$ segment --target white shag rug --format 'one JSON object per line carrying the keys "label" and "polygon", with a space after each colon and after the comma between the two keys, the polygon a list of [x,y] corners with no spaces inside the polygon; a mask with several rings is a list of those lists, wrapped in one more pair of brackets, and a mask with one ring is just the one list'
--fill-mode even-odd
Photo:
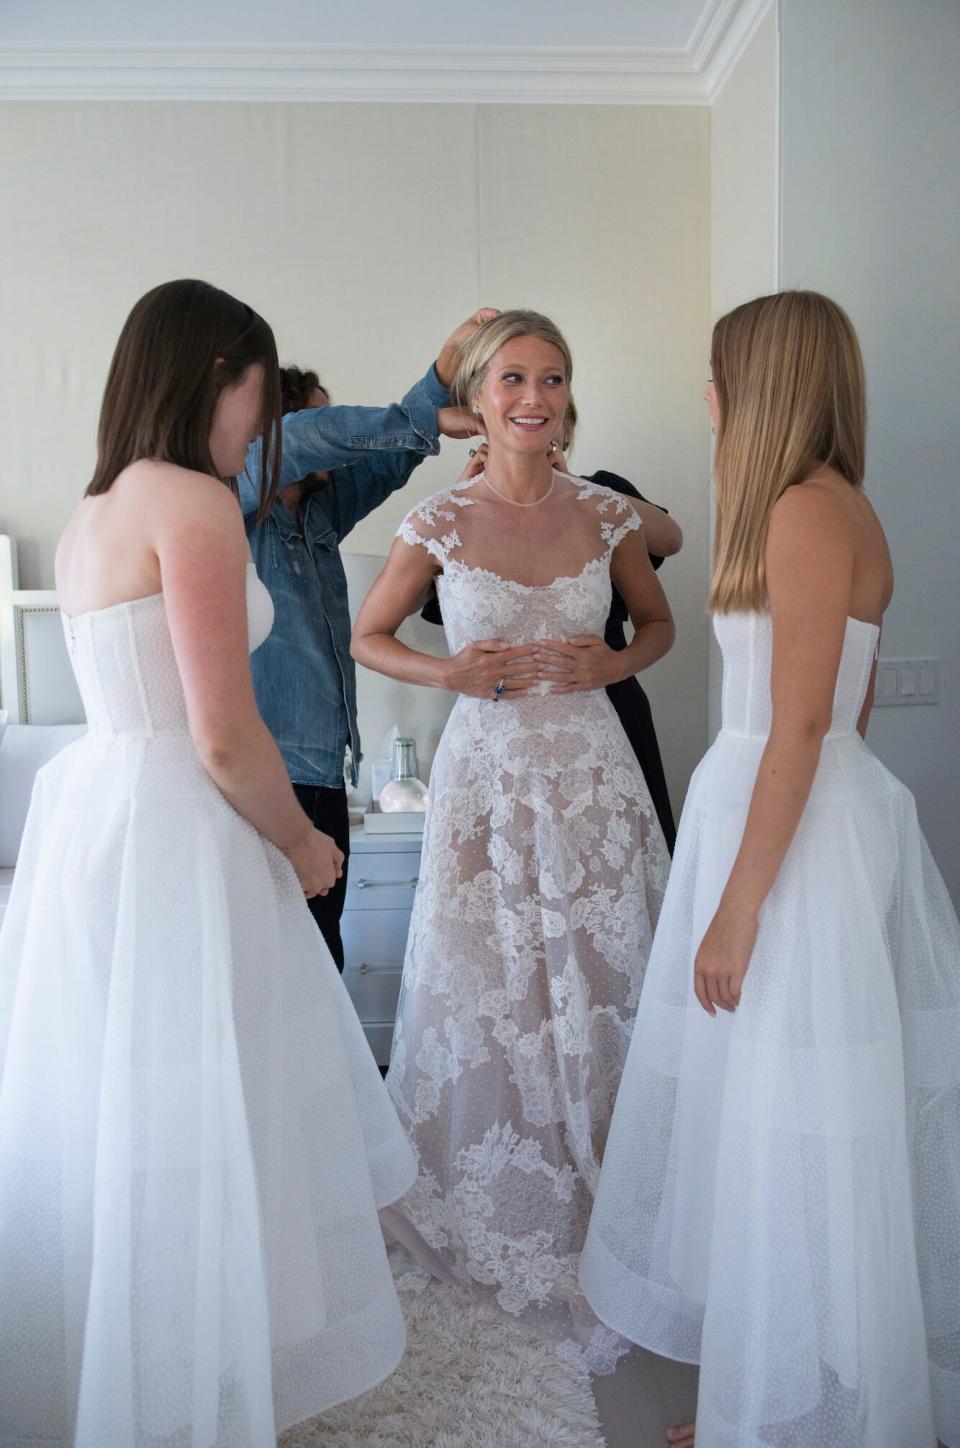
{"label": "white shag rug", "polygon": [[493,1301],[480,1300],[435,1280],[394,1249],[390,1254],[408,1330],[407,1350],[401,1364],[385,1382],[362,1396],[283,1433],[278,1448],[605,1448],[587,1371],[563,1360],[551,1346],[512,1324]]}

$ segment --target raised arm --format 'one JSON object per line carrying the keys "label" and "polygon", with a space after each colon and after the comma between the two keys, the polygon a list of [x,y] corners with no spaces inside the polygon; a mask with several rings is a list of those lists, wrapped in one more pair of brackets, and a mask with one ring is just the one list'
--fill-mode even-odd
{"label": "raised arm", "polygon": [[403,681],[490,699],[502,678],[506,694],[523,693],[534,681],[531,668],[532,646],[510,647],[498,640],[486,640],[472,644],[448,659],[438,659],[408,647],[394,636],[405,618],[422,606],[441,567],[436,559],[422,543],[411,544],[397,537],[384,568],[365,599],[354,626],[350,650],[355,660],[368,668]]}
{"label": "raised arm", "polygon": [[[385,408],[332,406],[289,413],[282,418],[282,456],[279,488],[299,482],[314,471],[334,472],[333,485],[339,493],[335,507],[340,521],[334,523],[342,537],[407,478],[422,458],[439,452],[438,436],[468,437],[478,430],[470,416],[450,407],[450,388],[461,344],[482,322],[496,315],[495,309],[481,308],[465,321],[445,340],[436,361],[400,401]],[[237,481],[243,515],[255,512],[259,504],[259,486],[253,481],[259,476],[261,444],[258,439],[248,451],[246,471]],[[344,470],[364,460],[367,465],[356,480]],[[371,454],[407,455],[385,459],[382,466],[372,465]]]}
{"label": "raised arm", "polygon": [[825,734],[829,730],[851,594],[855,554],[844,511],[826,489],[811,483],[788,488],[772,511],[766,555],[766,573],[773,633],[771,730],[760,761],[741,845],[716,913],[699,948],[695,968],[695,992],[704,1010],[735,1009],[756,938],[759,911],[777,876],[797,828],[811,790]]}
{"label": "raised arm", "polygon": [[592,475],[592,480],[631,499],[643,525],[647,549],[656,569],[664,559],[679,552],[683,543],[683,534],[679,524],[670,516],[665,508],[647,500],[631,482],[623,476],[603,469]]}
{"label": "raised arm", "polygon": [[165,496],[151,530],[159,563],[166,613],[185,698],[190,732],[203,766],[230,804],[272,843],[287,853],[307,894],[324,893],[335,883],[343,858],[331,839],[315,830],[296,800],[283,760],[256,707],[249,666],[246,585],[249,554],[241,518],[232,495],[214,479],[171,466],[154,491]]}
{"label": "raised arm", "polygon": [[639,497],[633,504],[642,521],[648,555],[661,560],[674,555],[679,552],[683,544],[683,533],[679,524],[659,506]]}
{"label": "raised arm", "polygon": [[[289,413],[282,418],[282,457],[279,486],[284,487],[300,481],[315,471],[330,471],[348,465],[373,451],[412,453],[421,459],[439,452],[437,410],[426,389],[413,388],[402,402],[382,408],[375,407],[331,406]],[[248,450],[246,469],[238,480],[241,507],[245,515],[255,511],[259,502],[259,487],[255,481],[259,476],[262,441],[258,438]]]}

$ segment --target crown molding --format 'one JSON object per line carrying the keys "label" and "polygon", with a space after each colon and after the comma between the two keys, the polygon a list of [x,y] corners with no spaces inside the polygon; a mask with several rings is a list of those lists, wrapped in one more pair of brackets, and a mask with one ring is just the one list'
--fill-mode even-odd
{"label": "crown molding", "polygon": [[703,12],[686,48],[697,73],[703,80],[707,102],[712,102],[720,92],[766,15],[776,5],[776,0],[710,0]]}
{"label": "crown molding", "polygon": [[401,46],[389,47],[305,45],[195,44],[0,50],[0,98],[46,100],[394,101],[491,103],[704,104],[706,99],[702,79],[684,51]]}
{"label": "crown molding", "polygon": [[356,101],[393,102],[655,105],[709,105],[773,0],[709,0],[688,45],[677,49],[400,46],[383,47],[306,44],[199,43],[178,45],[31,47],[0,47],[0,100],[277,101],[281,102]]}

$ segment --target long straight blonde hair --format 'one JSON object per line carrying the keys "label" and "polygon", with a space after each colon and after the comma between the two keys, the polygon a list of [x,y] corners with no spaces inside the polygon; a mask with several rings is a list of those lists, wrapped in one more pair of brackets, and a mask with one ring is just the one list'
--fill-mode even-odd
{"label": "long straight blonde hair", "polygon": [[772,507],[787,488],[805,480],[826,464],[836,469],[854,488],[862,485],[865,462],[866,403],[862,357],[855,332],[846,313],[826,296],[806,291],[788,291],[752,300],[720,318],[713,331],[711,365],[719,415],[715,459],[717,520],[714,571],[708,606],[713,612],[763,611],[768,605],[765,569],[765,553]]}

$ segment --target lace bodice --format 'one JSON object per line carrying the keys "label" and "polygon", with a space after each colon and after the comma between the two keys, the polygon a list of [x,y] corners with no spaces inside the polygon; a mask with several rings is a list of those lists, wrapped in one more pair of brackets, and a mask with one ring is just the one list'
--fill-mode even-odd
{"label": "lace bodice", "polygon": [[[728,733],[764,737],[770,732],[772,708],[770,687],[773,637],[770,615],[759,613],[732,613],[714,616],[714,630],[723,654],[722,728]],[[876,625],[853,618],[848,618],[835,691],[832,721],[828,737],[852,733],[855,729],[864,700],[880,632]]]}
{"label": "lace bodice", "polygon": [[[78,684],[90,733],[103,736],[132,735],[143,737],[188,733],[188,723],[184,696],[168,626],[162,592],[150,596],[73,616],[61,614],[67,647]],[[251,651],[265,640],[273,622],[273,604],[251,561],[247,569],[246,585],[249,647]]]}
{"label": "lace bodice", "polygon": [[[418,505],[404,519],[397,535],[413,546],[422,545],[443,567],[436,583],[450,652],[457,652],[471,642],[497,637],[511,644],[583,634],[603,634],[611,599],[610,558],[619,541],[642,524],[630,501],[604,487],[556,473],[570,496],[583,506],[582,519],[574,537],[565,539],[564,552],[556,557],[562,571],[545,583],[525,583],[504,577],[490,565],[497,559],[484,544],[482,512],[485,500],[477,478],[437,493]],[[550,561],[540,552],[537,565],[550,573]]]}

